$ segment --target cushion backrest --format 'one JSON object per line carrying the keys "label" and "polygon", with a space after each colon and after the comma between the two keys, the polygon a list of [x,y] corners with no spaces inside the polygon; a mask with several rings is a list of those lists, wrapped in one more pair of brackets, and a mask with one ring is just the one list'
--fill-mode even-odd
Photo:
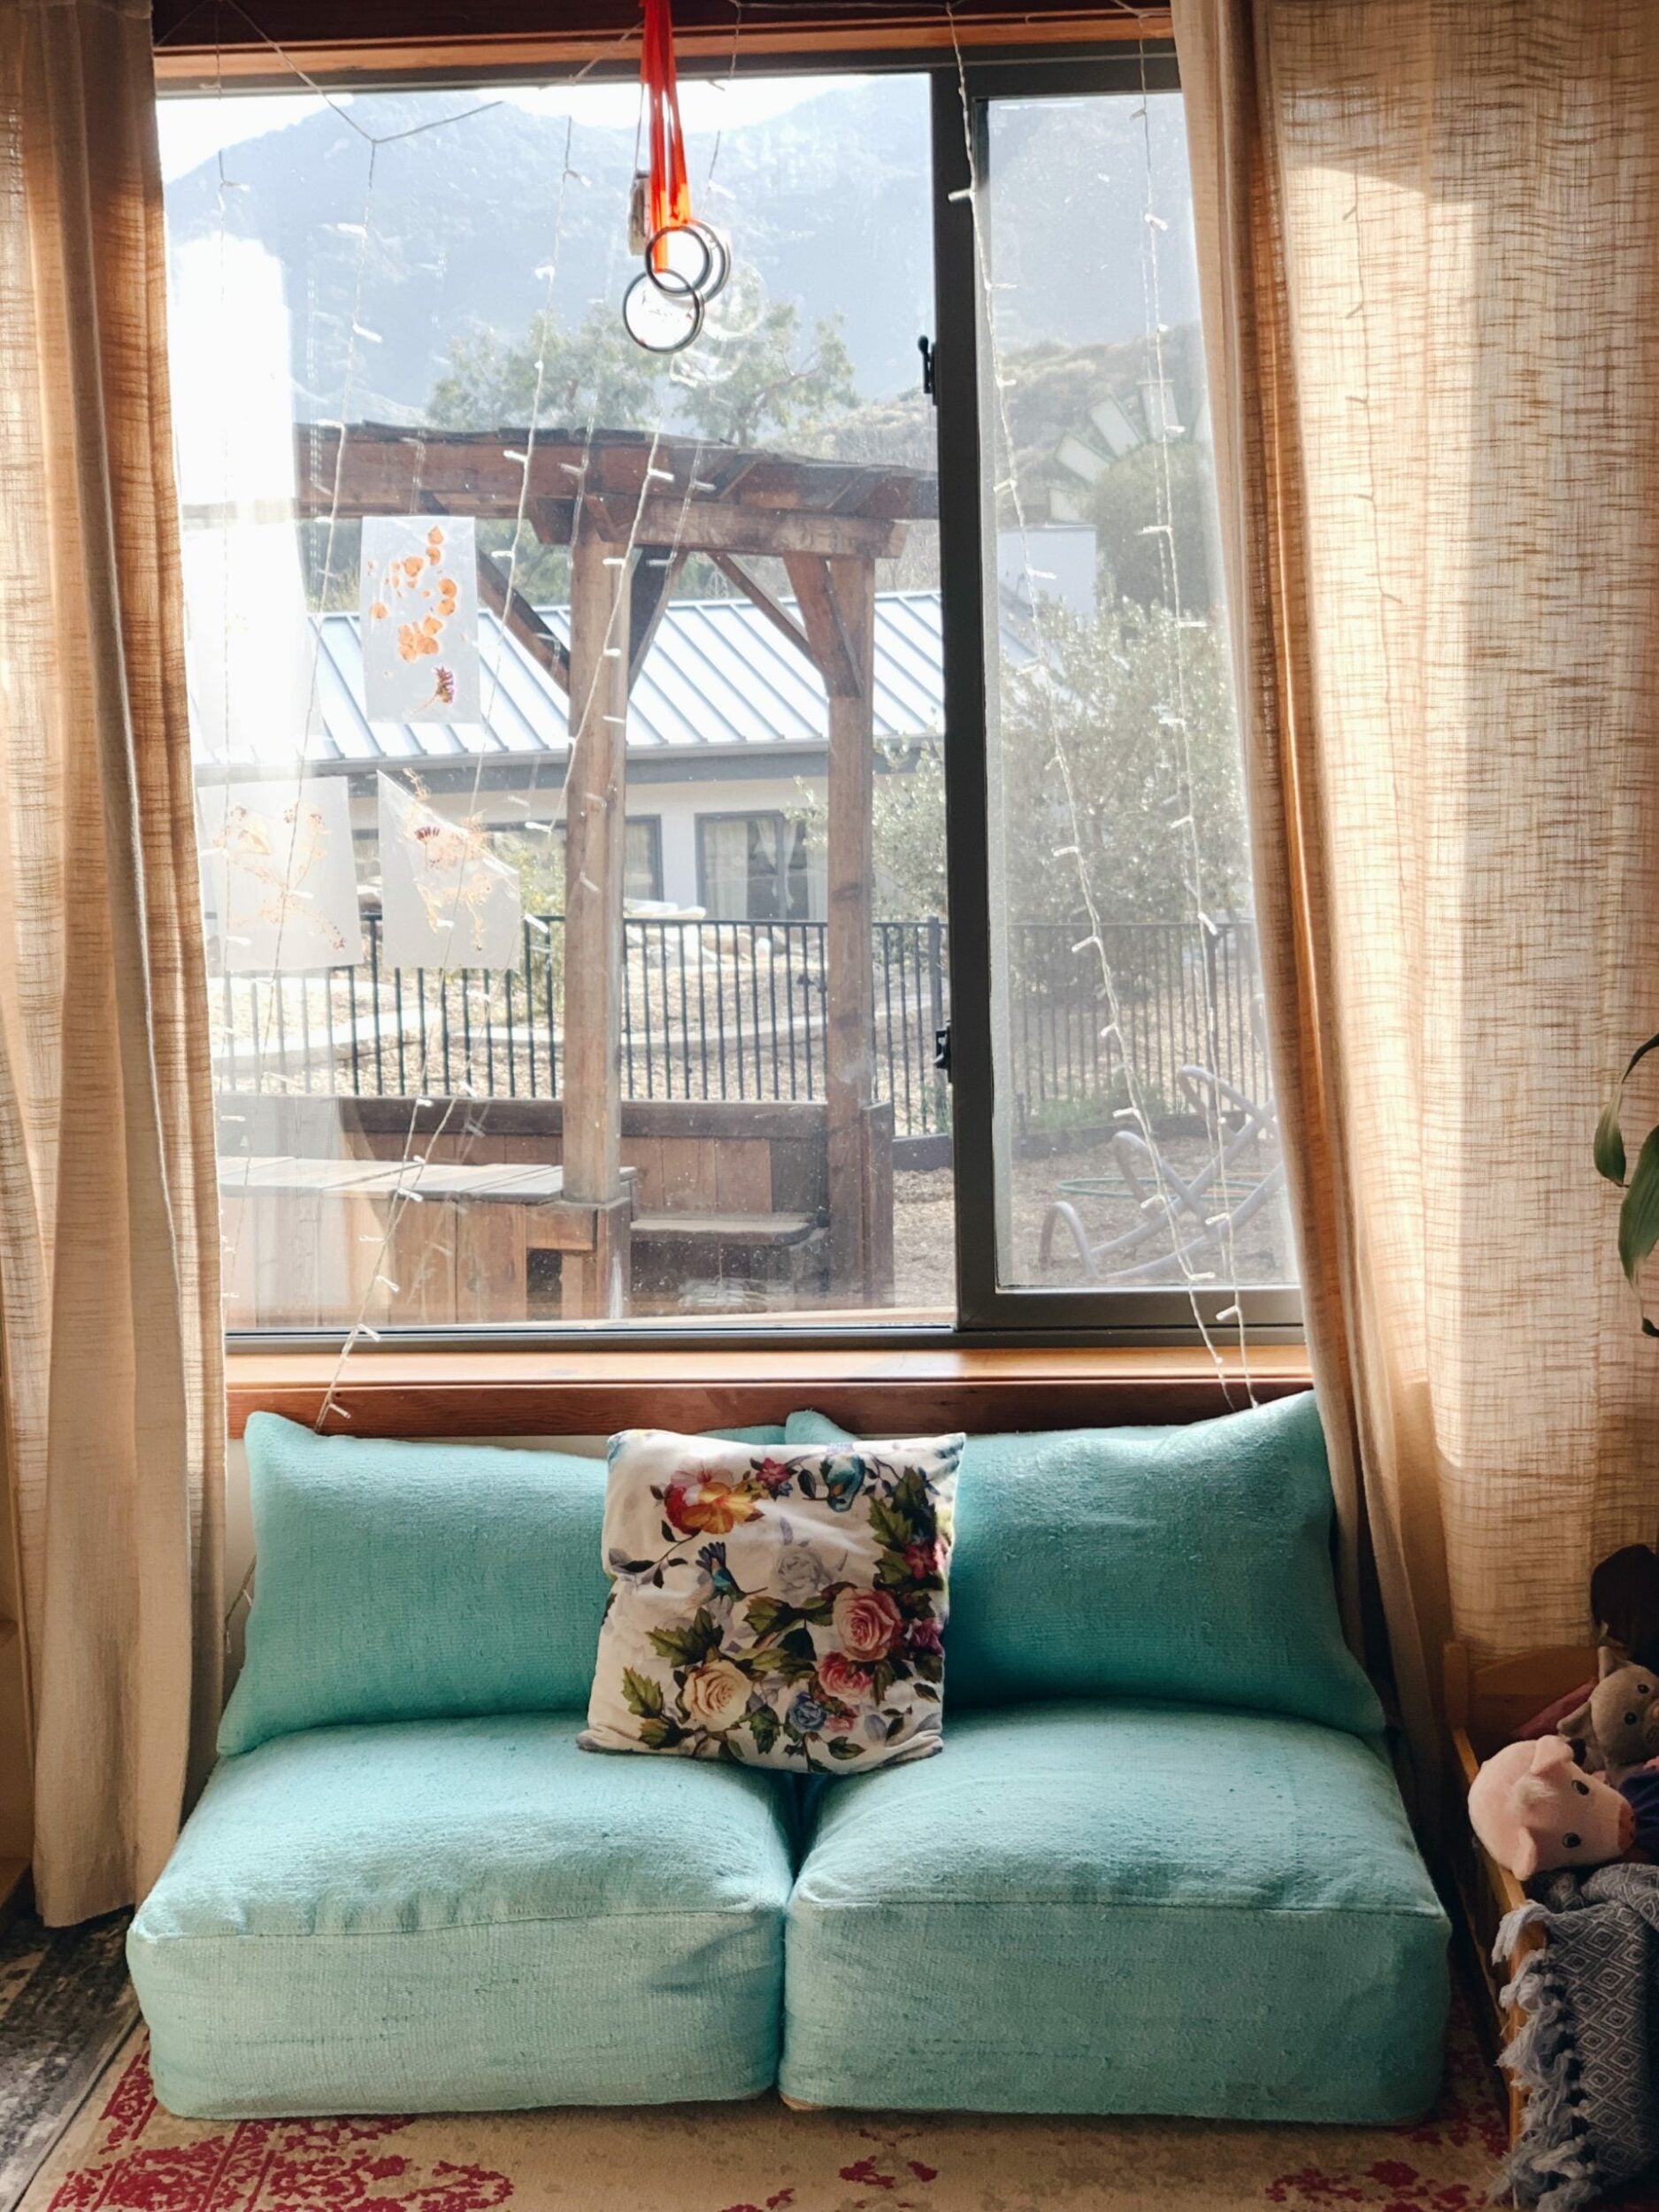
{"label": "cushion backrest", "polygon": [[[453,1443],[325,1437],[272,1414],[254,1414],[246,1429],[257,1575],[243,1668],[219,1727],[219,1750],[242,1752],[276,1735],[332,1724],[587,1708],[607,1585],[601,1555],[606,1463],[572,1454]],[[780,1431],[746,1431],[743,1440],[781,1441]]]}
{"label": "cushion backrest", "polygon": [[[1330,1555],[1333,1507],[1323,1429],[1310,1393],[1221,1418],[1183,1426],[969,1437],[959,1471],[945,1679],[947,1704],[980,1706],[1040,1699],[1140,1695],[1280,1713],[1367,1734],[1382,1726],[1377,1695],[1341,1637]],[[848,1432],[819,1414],[793,1415],[786,1431],[788,1443],[838,1440]]]}

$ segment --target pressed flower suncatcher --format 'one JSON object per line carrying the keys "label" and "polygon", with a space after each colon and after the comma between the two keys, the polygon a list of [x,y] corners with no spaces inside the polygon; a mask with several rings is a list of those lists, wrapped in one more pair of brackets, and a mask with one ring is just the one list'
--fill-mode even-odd
{"label": "pressed flower suncatcher", "polygon": [[664,1753],[798,1770],[852,1772],[940,1749],[951,1514],[962,1436],[766,1451],[657,1431],[626,1431],[611,1440],[603,1543],[612,1587],[601,1634],[585,1747]]}

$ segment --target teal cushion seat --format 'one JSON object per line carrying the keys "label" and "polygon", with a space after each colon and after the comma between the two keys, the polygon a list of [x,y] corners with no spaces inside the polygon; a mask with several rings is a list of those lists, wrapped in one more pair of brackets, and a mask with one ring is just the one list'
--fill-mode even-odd
{"label": "teal cushion seat", "polygon": [[150,2026],[157,2093],[173,2112],[203,2117],[502,2108],[571,2102],[629,2103],[741,2098],[775,2079],[781,2000],[782,1922],[792,1878],[788,1793],[775,1777],[685,1760],[601,1759],[576,1748],[576,1714],[337,1726],[285,1737],[221,1763],[128,1935],[130,1969]]}
{"label": "teal cushion seat", "polygon": [[[585,1709],[609,1584],[601,1563],[606,1468],[602,1458],[453,1441],[417,1443],[318,1434],[279,1416],[251,1415],[246,1431],[257,1573],[243,1669],[220,1724],[219,1750],[240,1754],[279,1734],[334,1723]],[[780,1442],[780,1428],[740,1432],[737,1441]]]}
{"label": "teal cushion seat", "polygon": [[941,1758],[822,1786],[788,1913],[782,2090],[823,2105],[1385,2123],[1422,2112],[1436,2093],[1448,1996],[1446,1921],[1413,1841],[1390,1770],[1371,1743],[1301,1720],[1135,1702],[1077,1701],[954,1716]]}
{"label": "teal cushion seat", "polygon": [[[1222,1418],[1181,1426],[970,1436],[959,1466],[944,1692],[953,1709],[1056,1698],[1143,1696],[1280,1713],[1361,1733],[1379,1734],[1383,1718],[1374,1690],[1342,1640],[1331,1563],[1333,1506],[1323,1428],[1313,1394],[1306,1393]],[[837,1441],[847,1432],[818,1414],[795,1414],[787,1426],[789,1444]]]}

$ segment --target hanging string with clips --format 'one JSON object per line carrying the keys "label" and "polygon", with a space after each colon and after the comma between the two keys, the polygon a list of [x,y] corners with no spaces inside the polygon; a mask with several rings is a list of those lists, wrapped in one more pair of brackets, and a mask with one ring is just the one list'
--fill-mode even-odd
{"label": "hanging string with clips", "polygon": [[645,350],[658,354],[678,353],[695,341],[703,328],[705,308],[723,289],[732,269],[729,241],[693,212],[678,94],[670,0],[644,0],[641,87],[649,167],[635,177],[630,205],[630,250],[643,257],[643,272],[631,282],[623,300],[623,321],[632,339]]}

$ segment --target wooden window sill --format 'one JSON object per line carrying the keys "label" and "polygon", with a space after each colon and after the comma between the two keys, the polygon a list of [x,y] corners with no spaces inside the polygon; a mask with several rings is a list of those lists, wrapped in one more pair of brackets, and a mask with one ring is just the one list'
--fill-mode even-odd
{"label": "wooden window sill", "polygon": [[[1235,1347],[1214,1358],[1201,1347],[1071,1348],[668,1349],[376,1350],[352,1358],[334,1394],[330,1432],[387,1437],[596,1434],[634,1425],[694,1430],[776,1422],[809,1405],[864,1433],[1005,1429],[1182,1422],[1217,1416],[1249,1402],[1280,1397],[1310,1386],[1305,1348],[1279,1344],[1252,1348],[1246,1371]],[[230,1434],[241,1437],[250,1413],[263,1409],[315,1425],[338,1365],[333,1350],[231,1350],[227,1357]]]}

